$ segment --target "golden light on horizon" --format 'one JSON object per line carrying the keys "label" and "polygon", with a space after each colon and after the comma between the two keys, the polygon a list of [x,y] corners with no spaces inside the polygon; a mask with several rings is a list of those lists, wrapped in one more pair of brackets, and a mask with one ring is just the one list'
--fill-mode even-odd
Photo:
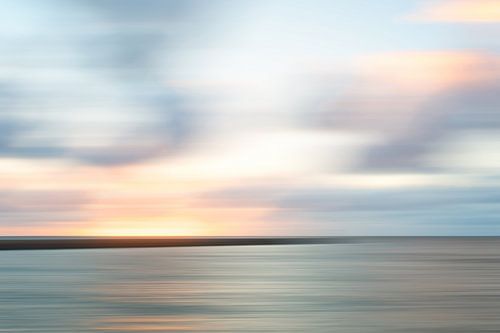
{"label": "golden light on horizon", "polygon": [[138,219],[125,219],[120,221],[109,221],[105,223],[101,223],[92,228],[88,228],[85,233],[90,236],[125,237],[139,237],[162,236],[170,236],[174,237],[181,236],[199,236],[205,234],[205,229],[200,221],[192,219],[168,219],[164,220],[158,219],[146,219],[142,220]]}

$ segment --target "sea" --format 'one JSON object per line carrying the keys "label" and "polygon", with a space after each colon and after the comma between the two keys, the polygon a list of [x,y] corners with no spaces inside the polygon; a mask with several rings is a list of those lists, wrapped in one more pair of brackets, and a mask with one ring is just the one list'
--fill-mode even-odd
{"label": "sea", "polygon": [[207,247],[7,251],[0,252],[0,332],[31,332],[44,333],[69,332],[255,332],[416,333],[475,333],[500,331],[500,238],[440,238],[377,238],[361,239],[345,244]]}

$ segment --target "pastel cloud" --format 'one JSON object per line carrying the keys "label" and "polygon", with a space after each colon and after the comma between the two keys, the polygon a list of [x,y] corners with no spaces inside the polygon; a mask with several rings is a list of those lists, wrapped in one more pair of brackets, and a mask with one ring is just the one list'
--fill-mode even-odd
{"label": "pastel cloud", "polygon": [[2,189],[0,192],[0,234],[7,235],[47,235],[64,233],[64,230],[69,230],[69,234],[73,233],[85,224],[87,218],[85,210],[85,206],[89,201],[87,194],[81,191],[67,191],[54,189],[38,190]]}
{"label": "pastel cloud", "polygon": [[466,130],[487,130],[500,128],[500,115],[495,111],[500,107],[499,88],[497,80],[500,74],[500,57],[492,53],[452,52],[404,52],[378,55],[365,59],[358,79],[354,82],[349,90],[321,111],[322,127],[329,126],[333,129],[356,131],[373,137],[372,143],[361,153],[355,169],[367,171],[410,170],[424,169],[430,167],[426,158],[440,144],[445,144],[448,139]]}
{"label": "pastel cloud", "polygon": [[489,23],[500,22],[500,2],[496,0],[443,0],[436,3],[427,4],[409,17],[410,19],[419,21],[436,22],[451,22],[474,23]]}

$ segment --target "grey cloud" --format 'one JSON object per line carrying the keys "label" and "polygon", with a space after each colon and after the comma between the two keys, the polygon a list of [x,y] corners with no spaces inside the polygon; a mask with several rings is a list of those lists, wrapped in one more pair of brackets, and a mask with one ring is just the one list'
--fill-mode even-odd
{"label": "grey cloud", "polygon": [[[82,163],[106,166],[133,163],[178,152],[187,146],[196,133],[196,112],[189,109],[189,97],[165,85],[162,75],[164,69],[157,58],[167,59],[173,48],[172,41],[190,34],[190,28],[178,25],[196,12],[192,1],[147,1],[82,0],[73,2],[45,1],[45,5],[54,11],[40,10],[29,1],[25,4],[13,2],[9,5],[13,15],[19,18],[19,23],[7,21],[0,39],[11,39],[16,43],[4,43],[3,52],[0,56],[0,67],[15,69],[16,75],[0,76],[3,85],[0,89],[0,156],[26,158],[60,158],[73,160]],[[120,115],[114,115],[112,122],[128,124],[127,129],[116,135],[113,142],[96,146],[69,146],[67,138],[71,136],[72,128],[54,118],[79,117],[81,112],[86,112],[84,107],[101,109],[120,108]],[[134,113],[141,113],[144,120],[134,123]],[[21,23],[25,28],[22,34],[16,35]],[[88,137],[94,135],[89,128]],[[45,80],[47,71],[51,75]],[[36,30],[32,25],[40,25]],[[9,26],[15,36],[11,36]]]}
{"label": "grey cloud", "polygon": [[[468,131],[498,131],[500,127],[500,85],[497,80],[483,80],[483,81],[451,88],[429,97],[427,101],[416,110],[409,112],[404,109],[404,102],[413,96],[403,96],[396,93],[375,97],[365,94],[363,89],[342,98],[332,107],[325,111],[320,111],[317,116],[322,122],[316,126],[381,135],[381,141],[370,145],[360,154],[358,161],[353,164],[351,171],[374,172],[415,171],[437,171],[436,167],[430,163],[427,157],[432,153],[444,148],[457,137]],[[498,71],[497,65],[491,65],[491,71]]]}
{"label": "grey cloud", "polygon": [[323,189],[312,187],[295,188],[258,186],[254,187],[229,189],[217,192],[207,193],[200,198],[214,205],[239,207],[254,206],[269,206],[277,208],[334,212],[343,211],[394,211],[435,207],[443,207],[457,205],[480,204],[495,204],[500,203],[500,190],[494,187],[435,187],[413,188],[365,189]]}
{"label": "grey cloud", "polygon": [[366,189],[329,189],[312,187],[256,186],[229,189],[217,192],[207,193],[199,199],[210,206],[238,208],[267,207],[270,212],[266,219],[277,223],[290,220],[295,221],[299,219],[304,226],[314,223],[316,230],[334,230],[338,227],[348,230],[354,230],[353,234],[391,234],[393,230],[403,233],[413,234],[423,232],[433,234],[433,226],[445,226],[447,231],[454,230],[459,234],[465,227],[471,235],[491,232],[492,228],[500,228],[499,216],[500,190],[495,187],[445,187]]}
{"label": "grey cloud", "polygon": [[15,157],[59,156],[63,152],[57,147],[44,146],[40,144],[27,147],[18,145],[17,141],[37,127],[35,123],[22,120],[17,115],[25,113],[26,109],[22,102],[25,97],[23,92],[14,86],[10,86],[6,83],[0,85],[0,156]]}
{"label": "grey cloud", "polygon": [[197,6],[203,5],[204,1],[182,0],[79,0],[84,4],[97,9],[107,15],[107,20],[112,22],[116,21],[121,22],[141,22],[141,23],[168,19],[174,19],[184,14],[189,14],[196,3]]}
{"label": "grey cloud", "polygon": [[484,130],[500,128],[500,83],[496,80],[473,85],[464,86],[457,89],[451,90],[435,97],[428,106],[432,110],[444,112],[444,116],[441,122],[443,128],[447,130],[462,129],[482,129]]}
{"label": "grey cloud", "polygon": [[500,191],[495,188],[446,188],[400,189],[387,189],[342,190],[306,191],[293,194],[280,200],[279,205],[285,207],[330,211],[334,212],[343,211],[400,211],[420,209],[425,210],[438,207],[444,208],[456,206],[480,204],[495,204],[500,202]]}
{"label": "grey cloud", "polygon": [[147,110],[151,113],[152,121],[138,125],[118,138],[115,143],[105,147],[74,149],[68,152],[72,158],[87,163],[104,166],[108,166],[135,163],[161,156],[167,156],[181,151],[187,147],[194,139],[198,130],[198,115],[183,104],[183,100],[175,95],[171,96],[162,92],[156,96],[146,96],[142,102]]}
{"label": "grey cloud", "polygon": [[411,130],[395,135],[390,135],[387,141],[383,144],[370,147],[361,159],[357,168],[363,170],[434,170],[425,159],[428,154],[438,149],[457,136],[468,130],[490,131],[500,129],[500,85],[495,82],[487,82],[480,85],[467,86],[451,90],[435,96],[423,108],[416,117]]}

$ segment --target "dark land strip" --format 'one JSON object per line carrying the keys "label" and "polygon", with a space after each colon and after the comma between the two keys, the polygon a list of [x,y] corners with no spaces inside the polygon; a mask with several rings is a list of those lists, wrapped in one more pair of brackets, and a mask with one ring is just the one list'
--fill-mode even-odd
{"label": "dark land strip", "polygon": [[0,240],[0,250],[39,250],[72,249],[126,248],[176,247],[213,246],[229,246],[284,245],[317,244],[331,244],[352,243],[353,239],[346,237],[226,237],[220,238],[164,237],[160,238],[156,237],[106,237],[84,238],[75,237],[71,238],[55,237],[7,237]]}

